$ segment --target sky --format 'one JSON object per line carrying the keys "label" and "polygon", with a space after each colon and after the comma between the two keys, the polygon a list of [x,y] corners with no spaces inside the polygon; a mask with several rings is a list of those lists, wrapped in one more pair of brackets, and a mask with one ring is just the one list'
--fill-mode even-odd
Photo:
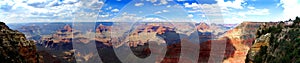
{"label": "sky", "polygon": [[80,21],[97,22],[109,21],[110,22],[122,22],[127,21],[131,22],[140,21],[170,22],[201,22],[216,23],[237,24],[246,21],[264,22],[277,21],[284,21],[289,19],[293,19],[297,16],[300,16],[300,9],[296,9],[300,6],[300,0],[0,0],[0,21],[8,23],[16,23],[39,22],[76,22]]}

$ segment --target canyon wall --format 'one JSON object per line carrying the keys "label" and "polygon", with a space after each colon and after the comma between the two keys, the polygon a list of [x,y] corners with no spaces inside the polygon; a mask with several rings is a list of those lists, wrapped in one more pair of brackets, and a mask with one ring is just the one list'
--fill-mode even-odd
{"label": "canyon wall", "polygon": [[300,20],[297,16],[296,20],[292,20],[283,22],[270,23],[266,23],[266,24],[261,26],[256,34],[257,36],[256,40],[255,40],[253,45],[249,51],[246,62],[249,63],[299,63],[300,61],[300,31],[299,24]]}
{"label": "canyon wall", "polygon": [[1,22],[0,23],[0,31],[1,29],[0,36],[0,54],[1,63],[43,63],[42,57],[40,57],[37,53],[35,45],[36,44],[32,41],[27,40],[24,34],[15,30],[10,29],[5,23]]}

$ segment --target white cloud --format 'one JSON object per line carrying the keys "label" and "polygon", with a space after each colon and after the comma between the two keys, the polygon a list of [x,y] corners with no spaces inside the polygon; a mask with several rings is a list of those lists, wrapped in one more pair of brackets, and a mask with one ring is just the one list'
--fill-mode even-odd
{"label": "white cloud", "polygon": [[220,9],[220,6],[217,4],[210,4],[212,5],[207,4],[203,4],[198,6],[204,11],[202,12],[209,13],[216,13],[225,12],[229,10],[230,9]]}
{"label": "white cloud", "polygon": [[149,1],[153,3],[157,2],[157,0],[147,0],[145,1]]}
{"label": "white cloud", "polygon": [[194,10],[188,10],[188,12],[202,12],[207,14],[218,13],[216,14],[221,14],[221,12],[226,12],[230,9],[225,8],[223,9],[222,10],[218,4],[200,4],[194,3],[190,4],[186,3],[183,5],[188,8],[192,8]]}
{"label": "white cloud", "polygon": [[155,14],[159,14],[167,12],[169,12],[169,10],[160,10],[162,11],[157,11],[153,13]]}
{"label": "white cloud", "polygon": [[283,11],[283,16],[285,16],[285,19],[293,19],[297,16],[300,16],[299,10],[300,12],[299,6],[300,8],[300,4],[299,0],[281,0],[280,3],[281,3],[283,8],[284,8]]}
{"label": "white cloud", "polygon": [[187,10],[187,12],[192,13],[201,12],[201,10]]}
{"label": "white cloud", "polygon": [[186,17],[193,18],[195,16],[191,14],[190,14]]}
{"label": "white cloud", "polygon": [[162,12],[170,12],[167,10],[162,10]]}
{"label": "white cloud", "polygon": [[223,15],[228,12],[228,9],[220,9],[220,6],[217,4],[200,4],[194,3],[190,4],[186,3],[185,4],[184,3],[185,7],[190,8],[194,8],[192,10],[188,10],[187,12],[194,13],[200,12],[203,13],[208,16],[219,16]]}
{"label": "white cloud", "polygon": [[169,8],[172,6],[170,5],[165,6],[168,8]]}
{"label": "white cloud", "polygon": [[[226,2],[223,0],[216,0],[217,2],[217,6],[221,7],[221,9],[233,8],[236,9],[243,9],[243,5],[242,7],[243,4],[242,3],[246,2],[243,0],[227,1]],[[196,4],[198,3],[194,3],[190,4],[186,3],[185,4],[184,3],[185,7],[196,9],[199,8],[199,4]],[[200,4],[201,5],[216,5],[214,4]]]}
{"label": "white cloud", "polygon": [[122,22],[133,22],[143,19],[140,17],[136,16],[136,14],[130,14],[125,12],[120,15],[116,16],[117,17],[110,19],[112,20],[107,20],[109,21]]}
{"label": "white cloud", "polygon": [[160,11],[156,11],[158,12],[154,12],[154,14],[159,14],[163,12]]}
{"label": "white cloud", "polygon": [[269,9],[252,9],[254,10],[249,10],[246,12],[238,12],[243,14],[246,15],[269,15],[270,14]]}
{"label": "white cloud", "polygon": [[63,3],[73,3],[79,1],[77,0],[63,0]]}
{"label": "white cloud", "polygon": [[165,22],[167,21],[159,18],[145,18],[141,21],[146,22]]}
{"label": "white cloud", "polygon": [[243,18],[233,17],[229,18],[226,18],[218,20],[220,21],[224,21],[222,22],[228,24],[233,24],[234,22],[234,24],[243,22],[244,21]]}
{"label": "white cloud", "polygon": [[49,1],[45,0],[29,0],[25,2],[29,3],[27,4],[39,3],[45,3]]}
{"label": "white cloud", "polygon": [[106,15],[102,15],[98,16],[101,17],[105,18],[110,16],[110,14],[104,14]]}
{"label": "white cloud", "polygon": [[249,9],[255,9],[255,7],[251,6],[246,7]]}
{"label": "white cloud", "polygon": [[[87,12],[82,10],[99,11],[100,7],[101,8],[104,3],[102,0],[101,1],[97,0],[85,0],[81,1],[77,0],[65,0],[61,1],[57,0],[17,0],[12,1],[6,0],[4,1],[0,1],[0,6],[4,6],[11,7],[11,9],[1,9],[0,18],[4,18],[3,20],[11,22],[15,22],[17,21],[19,22],[20,20],[24,22],[35,21],[39,22],[40,21],[56,21],[54,20],[61,21],[70,20],[75,16],[81,16],[85,15],[88,17],[97,17],[98,15],[98,13],[94,12]],[[3,17],[3,15],[8,16],[10,17]]]}
{"label": "white cloud", "polygon": [[[220,23],[225,21],[226,22],[239,23],[244,21],[242,20],[246,20],[247,16],[262,16],[269,15],[271,14],[269,9],[262,9],[256,8],[252,6],[248,6],[244,5],[247,3],[243,0],[242,0],[226,1],[226,2],[223,0],[217,0],[217,3],[215,4],[204,4],[190,3],[192,4],[186,3],[185,2],[184,7],[188,8],[192,8],[192,10],[187,10],[187,12],[191,13],[195,13],[199,12],[200,13],[204,13],[198,16],[210,17],[209,21],[212,22],[220,22]],[[192,15],[188,15],[191,17],[192,17]],[[247,19],[250,20],[252,19]]]}
{"label": "white cloud", "polygon": [[136,3],[135,6],[143,6],[145,4],[143,3]]}
{"label": "white cloud", "polygon": [[[196,3],[188,4],[190,3],[184,3],[184,6],[188,8],[199,9],[199,5]],[[200,5],[201,5],[201,4],[200,3]]]}
{"label": "white cloud", "polygon": [[161,4],[168,4],[168,1],[166,0],[160,0]]}
{"label": "white cloud", "polygon": [[201,17],[205,17],[204,13],[203,15],[202,13]]}
{"label": "white cloud", "polygon": [[100,9],[103,5],[105,3],[101,0],[83,0],[79,1],[79,2],[78,6],[82,7],[86,7],[93,10],[99,10],[99,7]]}
{"label": "white cloud", "polygon": [[114,9],[112,10],[110,11],[112,12],[119,12],[119,9]]}
{"label": "white cloud", "polygon": [[223,8],[232,8],[239,9],[243,9],[242,3],[246,2],[243,0],[239,0],[229,1],[225,2],[224,0],[215,0],[217,1],[217,5],[218,4]]}
{"label": "white cloud", "polygon": [[158,17],[149,17],[141,16],[137,16],[137,14],[133,14],[124,12],[125,13],[122,13],[113,18],[109,20],[99,20],[102,21],[107,21],[112,22],[110,21],[119,22],[134,22],[138,21],[151,22],[166,22],[170,20],[172,20],[172,22],[185,22],[188,20],[179,20],[181,19],[177,20],[174,20],[169,18],[161,17],[162,18]]}
{"label": "white cloud", "polygon": [[110,7],[104,8],[107,10],[111,10],[112,9],[111,5]]}
{"label": "white cloud", "polygon": [[[168,3],[168,1],[174,1],[172,0],[145,0],[147,1],[151,1],[149,2],[154,3],[152,4],[156,6],[163,5],[169,4]],[[158,2],[158,3],[157,4],[157,2]]]}

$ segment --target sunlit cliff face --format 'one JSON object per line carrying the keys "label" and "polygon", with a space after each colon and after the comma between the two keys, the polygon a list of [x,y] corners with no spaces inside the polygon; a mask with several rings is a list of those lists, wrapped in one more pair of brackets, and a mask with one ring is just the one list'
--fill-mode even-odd
{"label": "sunlit cliff face", "polygon": [[208,24],[204,23],[200,23],[197,27],[198,30],[206,30],[210,28]]}
{"label": "sunlit cliff face", "polygon": [[159,26],[159,27],[156,32],[159,34],[161,34],[165,33],[166,30],[167,29],[162,26]]}

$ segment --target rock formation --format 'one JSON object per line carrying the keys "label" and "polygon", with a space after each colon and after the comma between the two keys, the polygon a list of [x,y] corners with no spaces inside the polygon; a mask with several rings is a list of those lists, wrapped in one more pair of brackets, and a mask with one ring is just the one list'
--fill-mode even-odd
{"label": "rock formation", "polygon": [[233,29],[228,31],[223,35],[227,37],[231,40],[231,42],[235,49],[236,48],[233,55],[231,56],[233,57],[230,57],[224,60],[224,63],[244,63],[246,58],[247,53],[251,46],[252,46],[252,42],[254,41],[256,36],[255,35],[256,31],[262,23],[260,22],[244,22],[240,24],[240,25]]}
{"label": "rock formation", "polygon": [[199,25],[197,25],[197,29],[202,31],[203,30],[207,30],[211,27],[207,24],[205,23],[199,23]]}
{"label": "rock formation", "polygon": [[202,22],[201,23],[197,23],[196,25],[196,29],[200,32],[205,34],[206,33],[210,33],[211,37],[218,38],[222,35],[226,33],[225,32],[231,29],[232,28],[234,27],[229,27],[224,25],[226,24],[222,25],[224,24],[217,24],[213,23],[209,24]]}
{"label": "rock formation", "polygon": [[1,63],[43,63],[43,62],[42,58],[38,55],[36,50],[35,43],[32,41],[26,40],[26,39],[25,35],[20,32],[19,32],[15,30],[11,30],[5,23],[1,22],[0,23],[0,38],[1,36],[0,43],[0,58]]}
{"label": "rock formation", "polygon": [[256,35],[257,37],[255,41],[252,43],[254,43],[249,52],[247,56],[246,62],[249,63],[291,63],[299,63],[300,61],[300,53],[299,55],[300,50],[299,46],[300,42],[299,41],[300,37],[299,33],[300,29],[298,23],[296,23],[300,21],[299,17],[298,20],[296,17],[296,20],[290,20],[294,22],[295,23],[289,24],[284,24],[288,22],[289,21],[283,22],[274,22],[266,23],[260,27],[257,31]]}

